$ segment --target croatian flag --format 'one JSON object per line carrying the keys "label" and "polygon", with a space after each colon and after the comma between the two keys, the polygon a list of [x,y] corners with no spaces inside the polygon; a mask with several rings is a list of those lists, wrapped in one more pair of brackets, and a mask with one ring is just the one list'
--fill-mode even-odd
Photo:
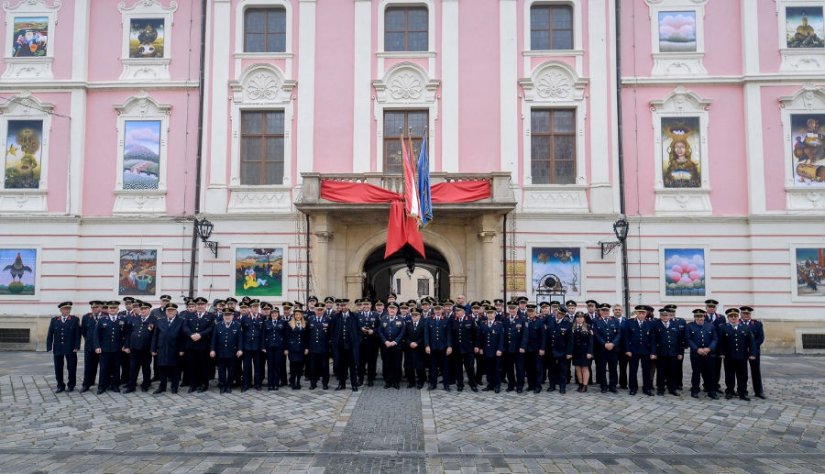
{"label": "croatian flag", "polygon": [[430,184],[430,178],[429,163],[427,149],[426,131],[422,138],[422,143],[417,165],[418,169],[418,192],[420,204],[420,222],[422,228],[433,218],[431,193]]}
{"label": "croatian flag", "polygon": [[404,177],[404,190],[405,210],[407,215],[416,219],[420,219],[420,205],[418,193],[418,188],[415,177],[415,171],[411,161],[411,157],[412,147],[410,142],[409,151],[402,136],[401,140]]}

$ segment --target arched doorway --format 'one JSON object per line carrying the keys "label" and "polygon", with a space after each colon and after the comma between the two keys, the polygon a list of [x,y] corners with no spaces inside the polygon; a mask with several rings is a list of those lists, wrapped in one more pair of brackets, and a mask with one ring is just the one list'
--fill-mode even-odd
{"label": "arched doorway", "polygon": [[406,246],[388,258],[384,260],[385,245],[380,245],[367,258],[363,266],[364,280],[364,286],[362,294],[373,300],[380,299],[385,301],[388,294],[392,291],[398,295],[399,301],[406,301],[410,299],[419,299],[425,296],[431,296],[440,301],[450,295],[450,268],[445,258],[438,250],[425,244],[426,259],[422,259],[415,251]]}

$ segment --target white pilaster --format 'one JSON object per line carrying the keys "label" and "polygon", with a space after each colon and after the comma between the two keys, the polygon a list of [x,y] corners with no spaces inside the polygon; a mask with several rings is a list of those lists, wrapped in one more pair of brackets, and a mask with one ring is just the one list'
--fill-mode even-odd
{"label": "white pilaster", "polygon": [[459,0],[442,0],[442,29],[441,60],[442,88],[442,132],[441,171],[448,172],[459,172],[459,36]]}
{"label": "white pilaster", "polygon": [[[590,110],[588,127],[589,149],[587,155],[590,159],[591,211],[595,213],[613,213],[613,194],[609,186],[609,174],[612,158],[606,137],[610,122],[608,113],[603,112],[609,109],[610,101],[608,95],[611,75],[607,68],[608,42],[606,37],[607,29],[607,12],[604,0],[589,0],[588,11],[588,55],[590,83],[589,92]],[[578,175],[584,175],[579,170]]]}
{"label": "white pilaster", "polygon": [[[70,139],[67,213],[71,215],[80,215],[82,208],[83,162],[85,143],[86,93],[85,89],[77,89],[71,91],[71,113],[72,119],[70,123],[71,135]],[[78,34],[75,45],[78,51],[89,51],[89,17],[90,11],[89,0],[76,0],[74,6],[74,31]],[[72,80],[78,82],[83,82],[87,81],[88,59],[88,54],[72,55]]]}
{"label": "white pilaster", "polygon": [[355,26],[354,77],[354,114],[353,147],[353,172],[361,173],[370,171],[371,155],[370,151],[371,129],[371,104],[370,97],[371,87],[370,83],[372,50],[371,45],[371,28],[364,25],[371,25],[371,18],[372,6],[370,0],[355,0]]}
{"label": "white pilaster", "polygon": [[766,211],[764,159],[762,112],[761,99],[761,85],[757,83],[746,83],[744,87],[745,97],[745,124],[749,195],[749,214],[760,214]]}
{"label": "white pilaster", "polygon": [[298,96],[297,143],[296,184],[302,183],[301,173],[312,171],[314,156],[314,95],[315,91],[316,7],[316,0],[300,0],[299,7],[299,23]]}
{"label": "white pilaster", "polygon": [[517,23],[517,0],[500,0],[500,114],[501,146],[500,154],[501,170],[510,172],[514,183],[518,183],[519,178],[518,173],[518,133],[520,126],[518,108],[517,84],[518,76]]}
{"label": "white pilaster", "polygon": [[758,4],[757,0],[741,0],[742,24],[742,28],[743,40],[742,45],[744,57],[745,75],[752,75],[758,74],[760,69],[759,60],[759,29],[753,26],[758,24]]}
{"label": "white pilaster", "polygon": [[207,25],[211,25],[211,34],[207,46],[212,48],[211,61],[211,68],[207,70],[206,87],[211,118],[208,131],[203,138],[209,141],[209,180],[205,195],[205,211],[209,213],[225,213],[227,208],[227,194],[226,190],[228,173],[227,162],[231,157],[228,143],[229,91],[228,87],[230,64],[230,32],[231,4],[229,0],[213,0],[211,13],[207,18]]}

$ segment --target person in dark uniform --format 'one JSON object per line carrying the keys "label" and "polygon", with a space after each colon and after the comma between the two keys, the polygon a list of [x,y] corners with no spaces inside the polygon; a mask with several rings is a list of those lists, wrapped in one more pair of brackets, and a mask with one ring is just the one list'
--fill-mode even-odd
{"label": "person in dark uniform", "polygon": [[678,391],[677,368],[683,358],[684,350],[684,344],[682,328],[676,322],[671,320],[671,312],[669,307],[665,307],[660,310],[660,318],[657,322],[656,333],[657,372],[656,377],[657,394],[662,396],[667,388],[669,394],[679,396]]}
{"label": "person in dark uniform", "polygon": [[513,308],[511,304],[508,308],[508,316],[503,320],[504,338],[504,354],[502,358],[503,372],[506,376],[508,385],[506,391],[511,392],[515,390],[519,393],[523,393],[524,381],[524,356],[526,345],[526,333],[524,329],[525,320],[518,314],[518,307]]}
{"label": "person in dark uniform", "polygon": [[361,345],[361,339],[364,334],[360,325],[360,317],[344,306],[343,311],[336,313],[333,317],[331,323],[331,335],[330,340],[337,371],[335,375],[338,379],[336,390],[342,390],[346,388],[346,381],[349,374],[352,392],[357,391],[359,383],[358,370],[361,355],[360,351]]}
{"label": "person in dark uniform", "polygon": [[96,326],[94,342],[95,352],[100,356],[100,373],[97,393],[102,394],[108,389],[115,392],[119,392],[119,369],[120,355],[123,350],[125,335],[125,320],[117,316],[119,305],[119,301],[109,301],[107,305],[107,314],[99,320]]}
{"label": "person in dark uniform", "polygon": [[66,390],[63,371],[65,362],[68,374],[68,392],[73,391],[76,384],[77,352],[80,348],[81,331],[78,318],[71,315],[72,301],[59,303],[58,308],[61,314],[51,319],[47,334],[46,350],[53,352],[54,369],[57,386],[56,393],[60,393]]}
{"label": "person in dark uniform", "polygon": [[479,351],[483,354],[485,363],[486,379],[487,384],[483,391],[493,391],[500,394],[501,384],[500,378],[501,368],[501,359],[505,349],[504,342],[504,328],[502,323],[496,320],[496,308],[491,306],[486,306],[485,311],[487,319],[479,325]]}
{"label": "person in dark uniform", "polygon": [[638,390],[638,370],[640,364],[642,368],[643,393],[649,396],[653,396],[650,362],[656,358],[655,322],[647,319],[647,314],[654,311],[652,307],[644,305],[638,305],[634,308],[636,319],[628,320],[625,326],[623,337],[625,341],[626,354],[629,358],[630,371],[629,376],[629,395],[635,395]]}
{"label": "person in dark uniform", "polygon": [[600,316],[594,324],[594,345],[600,346],[601,356],[596,364],[597,375],[596,379],[600,385],[601,393],[609,392],[617,394],[618,373],[617,375],[618,356],[620,351],[622,330],[620,321],[612,314],[610,304],[602,303],[599,307]]}
{"label": "person in dark uniform", "polygon": [[383,374],[385,381],[385,388],[394,388],[399,389],[402,371],[401,362],[402,353],[401,352],[405,326],[403,321],[397,317],[398,305],[394,302],[387,304],[388,314],[382,319],[378,334],[382,347]]}
{"label": "person in dark uniform", "polygon": [[304,372],[304,367],[306,359],[309,353],[309,333],[305,319],[303,310],[296,308],[292,314],[292,318],[288,324],[285,355],[288,356],[290,365],[289,378],[289,384],[293,390],[301,390],[301,378]]}
{"label": "person in dark uniform", "polygon": [[572,330],[573,340],[573,354],[572,362],[576,372],[576,378],[579,383],[578,392],[587,392],[587,388],[590,380],[590,366],[593,356],[593,337],[591,328],[587,321],[587,315],[582,312],[576,312]]}
{"label": "person in dark uniform", "polygon": [[[466,372],[468,384],[473,392],[477,392],[476,378],[474,369],[475,355],[478,350],[477,325],[474,319],[466,315],[462,306],[455,306],[456,315],[454,319],[450,321],[450,326],[452,349],[452,366],[450,371],[459,392],[463,391],[464,385],[464,372]],[[477,302],[471,305],[475,313],[480,306]]]}
{"label": "person in dark uniform", "polygon": [[[618,351],[618,368],[619,374],[618,378],[619,388],[627,389],[627,370],[629,362],[624,346],[626,342],[622,339],[619,344]],[[624,328],[628,319],[624,312],[624,308],[619,304],[615,304],[612,309],[613,316],[619,321],[619,324],[623,335],[624,331]]]}
{"label": "person in dark uniform", "polygon": [[96,384],[96,378],[99,362],[99,357],[94,349],[94,335],[97,323],[104,313],[100,310],[104,303],[98,300],[94,300],[90,302],[91,311],[83,316],[81,322],[81,335],[84,341],[84,371],[81,392],[87,392],[91,386]]}
{"label": "person in dark uniform", "polygon": [[287,322],[282,319],[278,310],[271,303],[265,302],[260,306],[264,312],[271,311],[270,316],[265,323],[263,328],[264,336],[263,352],[265,353],[267,360],[267,379],[269,391],[278,390],[280,385],[280,372],[284,355],[286,340]]}
{"label": "person in dark uniform", "polygon": [[676,324],[679,329],[683,343],[683,346],[681,352],[682,358],[677,360],[675,367],[676,372],[674,378],[677,390],[683,390],[683,379],[684,351],[688,348],[685,334],[687,322],[684,318],[677,316],[677,305],[669,304],[664,307],[670,314],[671,321]]}
{"label": "person in dark uniform", "polygon": [[264,320],[258,311],[260,307],[260,301],[256,300],[249,301],[250,310],[240,319],[241,333],[242,367],[242,374],[241,393],[253,388],[260,390],[262,386],[264,373],[263,366],[263,330]]}
{"label": "person in dark uniform", "polygon": [[526,337],[524,360],[525,370],[527,381],[527,390],[536,393],[540,393],[542,389],[542,377],[544,370],[543,357],[539,355],[539,351],[543,348],[543,322],[536,310],[536,305],[529,303],[526,305],[527,311],[527,318],[525,321],[525,339]]}
{"label": "person in dark uniform", "polygon": [[143,301],[140,306],[141,314],[128,319],[127,326],[127,333],[125,337],[125,349],[130,357],[130,375],[124,393],[130,393],[136,391],[138,372],[143,371],[141,390],[147,392],[151,384],[151,365],[152,361],[151,350],[151,344],[157,320],[151,314],[151,304]]}
{"label": "person in dark uniform", "polygon": [[755,359],[754,339],[748,326],[739,321],[739,309],[730,307],[726,312],[729,323],[721,328],[721,336],[719,341],[721,348],[720,355],[724,357],[726,392],[726,399],[730,399],[737,395],[741,400],[750,401],[747,388],[748,376],[748,360]]}
{"label": "person in dark uniform", "polygon": [[307,322],[309,330],[309,367],[310,390],[315,390],[320,379],[324,390],[328,389],[330,376],[329,370],[330,326],[333,320],[324,315],[324,307],[318,306],[309,317]]}
{"label": "person in dark uniform", "polygon": [[689,348],[692,373],[691,378],[691,397],[697,398],[700,390],[700,376],[706,387],[709,387],[708,394],[709,398],[714,399],[718,398],[713,384],[717,344],[717,333],[712,324],[705,322],[706,311],[702,309],[693,309],[694,322],[686,324],[686,337]]}
{"label": "person in dark uniform", "polygon": [[[234,320],[234,310],[230,308],[225,308],[223,312],[223,321],[214,325],[213,334],[210,343],[210,351],[209,356],[217,361],[218,381],[219,390],[221,394],[230,393],[235,367],[234,361],[243,356],[242,343],[242,329],[240,323]],[[270,387],[272,383],[272,379],[270,377]]]}
{"label": "person in dark uniform", "polygon": [[740,311],[741,323],[745,325],[750,329],[753,339],[753,351],[749,360],[751,381],[756,398],[765,399],[764,390],[762,382],[760,363],[761,347],[765,339],[763,324],[759,321],[752,319],[753,308],[749,306],[743,306],[739,308]]}
{"label": "person in dark uniform", "polygon": [[[362,385],[366,377],[367,386],[373,386],[377,371],[377,362],[379,347],[379,340],[377,335],[377,331],[380,324],[380,313],[371,310],[369,300],[365,298],[362,301],[362,306],[361,311],[358,316],[360,330],[358,380],[358,385]],[[384,304],[380,300],[376,302],[376,308],[379,303]]]}
{"label": "person in dark uniform", "polygon": [[185,318],[181,317],[183,321],[183,331],[187,338],[185,347],[186,357],[186,371],[189,375],[189,393],[196,392],[203,392],[208,390],[209,379],[208,364],[212,333],[215,325],[214,316],[207,312],[207,299],[203,297],[198,297],[193,300],[197,308]]}
{"label": "person in dark uniform", "polygon": [[[165,316],[165,307],[172,299],[171,295],[166,294],[160,295],[160,302],[159,306],[151,310],[150,314],[156,321]],[[152,381],[159,381],[159,372],[157,364],[157,358],[153,356],[152,371]]]}
{"label": "person in dark uniform", "polygon": [[152,353],[158,357],[158,365],[160,373],[160,381],[159,386],[152,394],[157,394],[165,392],[167,388],[167,383],[171,383],[171,393],[177,394],[180,382],[180,362],[184,354],[185,334],[183,330],[184,323],[183,318],[178,316],[178,306],[174,303],[168,303],[165,309],[166,313],[165,317],[158,320],[152,341]]}
{"label": "person in dark uniform", "polygon": [[556,386],[559,385],[559,393],[563,394],[566,393],[566,385],[569,379],[569,362],[572,358],[573,343],[572,334],[572,324],[566,317],[566,313],[565,308],[559,307],[555,316],[548,319],[545,325],[544,334],[544,347],[545,354],[549,355],[550,369],[548,392],[552,392],[556,390]]}
{"label": "person in dark uniform", "polygon": [[[717,333],[717,340],[721,340],[721,329],[727,322],[725,316],[716,312],[719,302],[713,299],[709,299],[705,301],[705,308],[707,315],[705,320],[713,326]],[[723,357],[718,357],[722,354],[717,351],[717,356],[715,359],[715,364],[716,364],[713,375],[714,386],[713,390],[718,393],[721,391],[721,383],[720,385],[722,371]]]}
{"label": "person in dark uniform", "polygon": [[[126,324],[130,318],[139,314],[139,306],[141,301],[129,296],[122,298],[124,309],[117,313],[118,318]],[[119,354],[118,383],[120,385],[124,385],[128,382],[130,366],[130,358],[129,354],[122,350]]]}
{"label": "person in dark uniform", "polygon": [[452,335],[450,329],[450,321],[446,319],[440,314],[436,313],[427,323],[425,330],[425,353],[430,356],[429,390],[435,389],[437,385],[438,375],[440,369],[442,376],[442,383],[445,391],[450,391],[449,378],[448,356],[452,353]]}
{"label": "person in dark uniform", "polygon": [[411,321],[406,323],[404,345],[404,362],[407,370],[408,388],[415,388],[422,389],[426,380],[426,372],[424,362],[424,337],[426,322],[422,319],[421,314],[418,309],[414,309],[411,313]]}

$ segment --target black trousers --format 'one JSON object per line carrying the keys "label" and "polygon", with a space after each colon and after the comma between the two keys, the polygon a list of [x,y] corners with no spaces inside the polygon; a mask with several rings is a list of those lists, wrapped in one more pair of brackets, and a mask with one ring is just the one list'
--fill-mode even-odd
{"label": "black trousers", "polygon": [[268,371],[267,376],[268,387],[273,389],[280,384],[281,374],[281,367],[284,360],[283,349],[281,348],[268,348],[266,352],[267,366]]}
{"label": "black trousers", "polygon": [[524,364],[528,388],[533,389],[541,385],[541,376],[544,370],[543,367],[543,357],[538,354],[538,352],[526,352],[524,355]]}
{"label": "black trousers", "polygon": [[452,364],[450,372],[452,381],[454,380],[458,387],[464,387],[464,371],[467,375],[467,380],[470,386],[476,386],[476,377],[474,369],[475,358],[475,354],[471,352],[462,354],[454,351],[450,357]]}
{"label": "black trousers", "polygon": [[659,392],[663,392],[666,388],[669,392],[678,389],[677,374],[677,367],[682,362],[678,360],[676,356],[668,356],[660,355],[657,359],[656,388]]}
{"label": "black trousers", "polygon": [[504,370],[506,374],[508,387],[514,387],[523,388],[524,384],[524,354],[519,352],[514,353],[506,352],[502,356],[503,360]]}
{"label": "black trousers", "polygon": [[304,360],[290,360],[290,364],[289,383],[293,386],[301,384],[301,378],[303,374],[305,362]]}
{"label": "black trousers", "polygon": [[352,387],[357,387],[359,375],[358,370],[358,365],[359,365],[351,348],[342,348],[338,350],[338,360],[337,367],[338,371],[336,375],[340,385],[346,385],[347,376],[349,375],[350,381]]}
{"label": "black trousers", "polygon": [[715,368],[712,379],[710,379],[714,381],[714,386],[713,390],[717,392],[721,392],[721,383],[720,385],[723,362],[723,358],[717,356],[715,362]]}
{"label": "black trousers", "polygon": [[377,364],[379,344],[377,340],[372,336],[368,338],[360,341],[359,351],[358,374],[358,378],[363,381],[366,376],[366,380],[371,381],[375,381],[377,370]]}
{"label": "black trousers", "polygon": [[129,379],[127,383],[127,388],[135,389],[139,371],[142,370],[143,376],[141,387],[142,388],[147,390],[151,383],[151,365],[152,357],[149,350],[131,350],[129,355],[130,359]]}
{"label": "black trousers", "polygon": [[675,365],[676,373],[674,377],[676,382],[677,389],[682,390],[683,388],[683,376],[684,378],[683,369],[685,357],[683,356],[682,360],[677,360],[677,364]]}
{"label": "black trousers", "polygon": [[763,394],[764,392],[762,381],[760,363],[760,356],[757,355],[755,359],[751,360],[749,359],[750,372],[754,393],[758,395]]}
{"label": "black trousers", "polygon": [[716,392],[715,388],[713,388],[714,373],[716,362],[716,357],[711,355],[705,356],[701,356],[697,354],[691,354],[690,358],[692,374],[691,375],[691,393],[698,393],[700,390],[700,378],[708,388],[708,392]]}
{"label": "black trousers", "polygon": [[76,383],[77,355],[76,351],[65,355],[53,355],[55,376],[56,377],[57,387],[61,389],[65,389],[64,376],[63,372],[64,368],[64,358],[66,367],[68,372],[68,386],[70,389],[75,387]]}
{"label": "black trousers", "polygon": [[120,356],[119,381],[120,384],[125,384],[128,382],[130,374],[130,355],[124,352],[120,352]]}
{"label": "black trousers", "polygon": [[622,388],[627,388],[627,381],[628,379],[627,374],[627,370],[629,362],[629,358],[627,356],[623,351],[618,353],[619,386]]}
{"label": "black trousers", "polygon": [[235,366],[235,358],[219,358],[217,361],[218,383],[219,388],[224,389],[229,389],[234,378]]}
{"label": "black trousers", "polygon": [[186,358],[186,365],[185,374],[187,374],[187,381],[191,386],[196,388],[201,387],[207,388],[209,381],[209,350],[203,349],[188,349],[185,354]]}
{"label": "black trousers", "polygon": [[726,394],[736,394],[740,396],[746,396],[748,392],[747,388],[748,376],[748,368],[747,359],[738,360],[730,357],[724,357]]}
{"label": "black trousers", "polygon": [[486,375],[488,387],[499,387],[501,383],[500,379],[501,365],[501,357],[497,356],[489,357],[485,357]]}
{"label": "black trousers", "polygon": [[176,390],[179,388],[181,375],[179,365],[167,366],[159,365],[160,379],[159,390],[166,390],[168,382],[171,386],[171,390]]}
{"label": "black trousers", "polygon": [[281,358],[279,371],[280,383],[281,386],[286,386],[288,381],[287,362],[288,357],[285,356]]}
{"label": "black trousers", "polygon": [[553,388],[558,384],[561,389],[565,390],[569,375],[569,361],[565,356],[557,357],[553,356],[551,359],[549,387]]}
{"label": "black trousers", "polygon": [[643,390],[652,390],[651,365],[650,355],[644,355],[634,354],[630,357],[629,364],[629,390],[638,390],[638,369],[641,362],[642,369],[642,384]]}
{"label": "black trousers", "polygon": [[618,351],[615,347],[612,351],[602,350],[601,352],[601,356],[596,362],[597,380],[600,385],[600,388],[605,388],[616,389],[618,380],[617,368],[619,360],[619,355]]}
{"label": "black trousers", "polygon": [[407,349],[404,354],[404,363],[406,376],[409,384],[421,386],[427,382],[426,374],[426,370],[424,367],[423,357],[424,353],[420,347],[415,349]]}
{"label": "black trousers", "polygon": [[329,364],[329,353],[311,353],[309,356],[309,378],[312,385],[316,385],[320,378],[323,385],[328,385],[330,377]]}
{"label": "black trousers", "polygon": [[243,362],[242,387],[247,388],[254,386],[259,388],[262,384],[264,372],[262,362],[262,353],[258,350],[245,350],[242,356]]}
{"label": "black trousers", "polygon": [[475,354],[475,381],[476,385],[480,385],[482,383],[482,379],[486,371],[485,362],[485,358],[482,352]]}
{"label": "black trousers", "polygon": [[93,351],[84,351],[84,371],[82,385],[84,387],[88,387],[95,385],[100,356]]}
{"label": "black trousers", "polygon": [[402,371],[402,356],[401,345],[390,347],[383,347],[382,349],[383,375],[386,384],[395,384],[400,383]]}
{"label": "black trousers", "polygon": [[441,370],[442,374],[442,382],[445,387],[449,385],[450,380],[449,375],[448,358],[444,350],[431,350],[430,355],[430,367],[429,382],[430,386],[436,386],[438,379],[438,371]]}
{"label": "black trousers", "polygon": [[99,388],[104,390],[118,387],[120,378],[119,374],[120,366],[120,352],[102,352],[100,355],[100,365]]}
{"label": "black trousers", "polygon": [[238,386],[236,385],[241,385],[242,381],[243,369],[243,358],[233,358],[235,368],[234,369],[234,374],[232,380],[233,385]]}

